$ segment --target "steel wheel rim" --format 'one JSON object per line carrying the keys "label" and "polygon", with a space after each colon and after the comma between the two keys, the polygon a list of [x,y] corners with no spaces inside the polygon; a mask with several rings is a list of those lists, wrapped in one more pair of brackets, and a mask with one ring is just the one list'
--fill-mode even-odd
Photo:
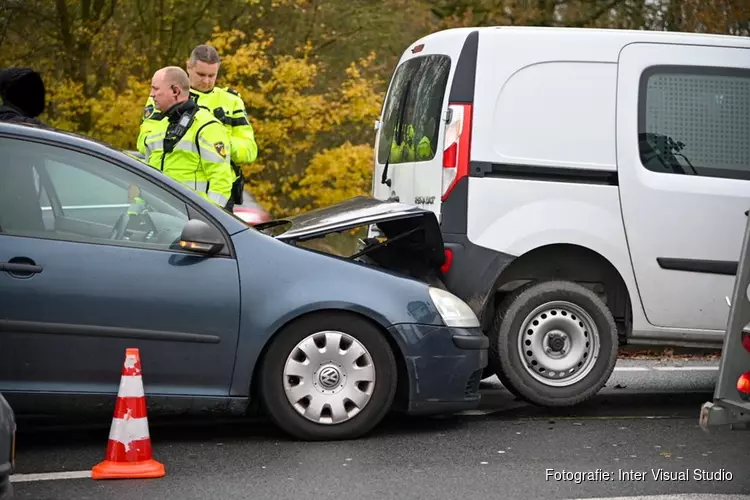
{"label": "steel wheel rim", "polygon": [[577,383],[588,375],[594,367],[600,351],[600,338],[598,329],[592,317],[582,308],[575,304],[565,301],[552,301],[539,306],[529,313],[523,321],[518,338],[518,349],[524,368],[534,379],[546,385],[556,387],[565,387]]}
{"label": "steel wheel rim", "polygon": [[283,373],[283,387],[287,399],[296,412],[308,420],[319,424],[332,425],[340,424],[353,418],[365,408],[371,399],[376,384],[376,372],[374,362],[371,355],[364,345],[351,335],[337,331],[321,331],[307,336],[294,347],[286,360]]}

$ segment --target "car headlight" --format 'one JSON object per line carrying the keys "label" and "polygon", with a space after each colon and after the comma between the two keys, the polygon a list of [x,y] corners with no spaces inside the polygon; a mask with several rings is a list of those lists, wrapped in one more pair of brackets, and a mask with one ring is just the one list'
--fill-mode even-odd
{"label": "car headlight", "polygon": [[452,327],[461,327],[468,328],[479,327],[480,323],[474,311],[462,300],[449,292],[439,288],[430,287],[429,292],[432,300],[446,325]]}

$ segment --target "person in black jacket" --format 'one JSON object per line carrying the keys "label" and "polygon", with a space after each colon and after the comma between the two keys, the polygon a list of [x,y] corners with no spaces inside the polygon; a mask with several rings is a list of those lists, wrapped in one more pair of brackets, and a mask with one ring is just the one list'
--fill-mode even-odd
{"label": "person in black jacket", "polygon": [[2,101],[0,108],[0,120],[7,121],[26,123],[42,126],[47,126],[36,118],[44,111],[46,102],[46,90],[40,74],[29,68],[6,68],[0,72],[0,97]]}

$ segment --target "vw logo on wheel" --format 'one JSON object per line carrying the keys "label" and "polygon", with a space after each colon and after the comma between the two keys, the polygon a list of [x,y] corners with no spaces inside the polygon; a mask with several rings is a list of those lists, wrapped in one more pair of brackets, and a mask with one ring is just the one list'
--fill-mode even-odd
{"label": "vw logo on wheel", "polygon": [[321,385],[327,388],[332,388],[338,385],[340,379],[340,375],[337,369],[333,367],[326,367],[319,373],[319,378]]}

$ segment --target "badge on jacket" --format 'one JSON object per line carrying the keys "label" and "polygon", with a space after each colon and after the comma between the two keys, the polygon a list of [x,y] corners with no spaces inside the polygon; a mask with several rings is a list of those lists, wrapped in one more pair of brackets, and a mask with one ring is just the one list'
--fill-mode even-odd
{"label": "badge on jacket", "polygon": [[153,115],[154,111],[154,105],[150,104],[144,108],[143,118],[146,119],[150,118]]}
{"label": "badge on jacket", "polygon": [[223,142],[219,141],[221,142],[214,143],[214,146],[217,152],[222,158],[226,158],[226,150]]}

